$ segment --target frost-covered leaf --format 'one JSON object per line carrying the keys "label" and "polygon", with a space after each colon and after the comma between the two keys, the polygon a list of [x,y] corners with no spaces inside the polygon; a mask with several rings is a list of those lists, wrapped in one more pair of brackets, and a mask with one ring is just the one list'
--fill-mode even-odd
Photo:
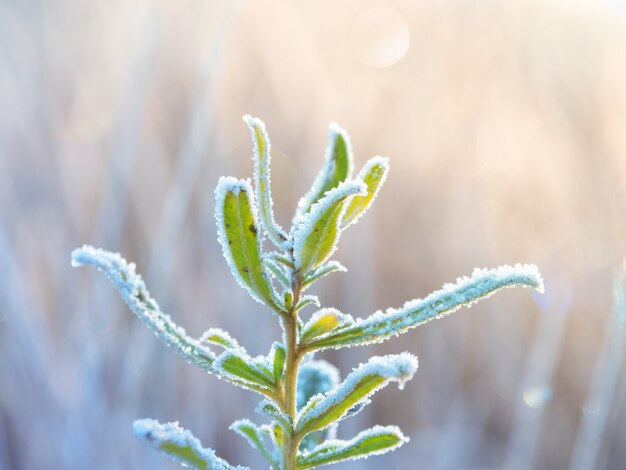
{"label": "frost-covered leaf", "polygon": [[271,252],[266,255],[266,259],[268,259],[272,260],[289,268],[292,270],[294,269],[294,265],[292,261],[286,256],[280,253],[274,251],[272,252]]}
{"label": "frost-covered leaf", "polygon": [[244,419],[233,422],[229,428],[241,436],[254,448],[260,452],[273,470],[279,470],[278,462],[274,456],[272,450],[268,445],[263,431],[260,428],[250,421],[246,419]]}
{"label": "frost-covered leaf", "polygon": [[398,382],[401,389],[405,382],[411,379],[417,369],[417,358],[409,353],[403,353],[396,355],[392,355],[372,358],[366,363],[353,370],[339,386],[325,394],[312,397],[310,401],[317,401],[312,407],[307,404],[298,415],[296,422],[296,430],[299,435],[304,436],[314,431],[322,429],[344,418],[352,408],[367,399],[374,393],[392,381]]}
{"label": "frost-covered leaf", "polygon": [[127,262],[118,254],[87,246],[72,251],[72,266],[92,265],[104,273],[118,290],[123,299],[140,320],[144,323],[187,361],[233,384],[259,393],[268,397],[274,397],[273,391],[265,385],[260,386],[256,382],[240,379],[236,375],[228,373],[217,364],[218,358],[224,358],[224,353],[218,357],[207,347],[207,343],[219,345],[223,347],[230,343],[230,354],[238,355],[242,353],[245,357],[245,351],[237,345],[236,341],[225,332],[217,329],[209,329],[200,340],[189,337],[183,328],[175,324],[169,316],[161,312],[156,301],[152,299],[140,275],[135,272],[135,265]]}
{"label": "frost-covered leaf", "polygon": [[285,364],[286,356],[286,352],[285,348],[283,344],[278,342],[274,342],[271,349],[268,362],[272,363],[273,367],[273,376],[276,383],[282,380]]}
{"label": "frost-covered leaf", "polygon": [[242,349],[236,350],[227,350],[216,358],[214,365],[215,369],[222,375],[245,381],[252,384],[265,388],[271,391],[275,390],[275,383],[271,367],[272,367],[264,357],[253,358],[247,355]]}
{"label": "frost-covered leaf", "polygon": [[259,402],[255,410],[259,414],[267,418],[280,425],[284,431],[291,430],[292,425],[292,421],[290,417],[281,411],[276,405],[276,404],[266,399]]}
{"label": "frost-covered leaf", "polygon": [[[301,365],[298,373],[297,388],[297,408],[300,412],[303,407],[309,403],[313,406],[315,402],[310,402],[311,397],[316,396],[321,397],[339,384],[339,372],[337,368],[328,362],[323,360],[309,360]],[[311,449],[325,440],[335,436],[336,426],[332,426],[324,430],[311,433],[304,437],[300,445],[299,449]]]}
{"label": "frost-covered leaf", "polygon": [[333,308],[329,308],[320,310],[311,316],[311,317],[302,328],[300,336],[300,343],[305,344],[315,338],[331,331],[336,331],[340,325],[354,321],[351,316],[345,315]]}
{"label": "frost-covered leaf", "polygon": [[257,218],[257,212],[251,187],[247,181],[228,177],[221,177],[215,190],[216,200],[215,214],[218,230],[218,238],[222,246],[224,256],[233,274],[239,283],[243,287],[258,301],[267,305],[278,313],[282,312],[282,307],[262,262],[261,240]]}
{"label": "frost-covered leaf", "polygon": [[204,470],[243,470],[247,467],[233,466],[217,456],[213,450],[202,447],[201,443],[191,432],[180,427],[177,422],[163,424],[151,419],[141,419],[133,422],[133,433],[136,438],[148,441],[156,448],[169,457],[185,466],[189,466]]}
{"label": "frost-covered leaf", "polygon": [[347,322],[337,329],[329,332],[309,342],[305,349],[310,351],[322,349],[376,343],[405,332],[435,318],[439,318],[455,311],[464,306],[470,306],[479,300],[487,297],[503,288],[519,286],[536,288],[539,292],[543,292],[543,281],[535,265],[504,266],[491,270],[476,269],[470,277],[459,278],[455,284],[447,284],[441,289],[432,293],[423,299],[417,299],[407,302],[401,309],[389,309],[384,313],[379,311],[364,319],[353,320],[351,325]]}
{"label": "frost-covered leaf", "polygon": [[214,345],[219,346],[225,349],[239,349],[240,347],[237,341],[233,338],[225,331],[218,328],[211,328],[201,335],[200,342],[203,343],[207,343],[210,345]]}
{"label": "frost-covered leaf", "polygon": [[367,194],[353,197],[347,205],[341,224],[342,229],[357,221],[371,205],[376,197],[386,178],[389,168],[388,159],[383,157],[375,157],[367,161],[357,178],[365,183],[367,187]]}
{"label": "frost-covered leaf", "polygon": [[342,182],[349,178],[353,169],[353,162],[352,151],[349,139],[347,133],[335,123],[331,123],[329,130],[329,141],[325,156],[325,160],[322,169],[316,178],[310,191],[299,201],[296,219],[300,216],[306,214],[317,201],[323,197],[326,192],[336,187]]}
{"label": "frost-covered leaf", "polygon": [[350,440],[329,440],[321,444],[308,452],[304,452],[299,455],[297,461],[297,469],[306,469],[328,464],[336,463],[341,461],[365,458],[375,455],[383,454],[399,447],[410,440],[395,426],[376,426],[360,433],[354,438]]}
{"label": "frost-covered leaf", "polygon": [[272,207],[273,203],[271,195],[270,182],[270,162],[271,158],[270,151],[270,140],[265,128],[265,125],[260,119],[245,115],[243,118],[250,130],[253,142],[254,160],[254,173],[255,191],[259,206],[260,219],[267,234],[270,239],[274,244],[283,249],[287,248],[289,244],[287,236],[285,232],[275,221]]}
{"label": "frost-covered leaf", "polygon": [[319,299],[317,296],[311,295],[305,295],[301,297],[295,310],[299,311],[306,307],[310,305],[315,305],[319,307],[320,305]]}
{"label": "frost-covered leaf", "polygon": [[91,265],[104,273],[118,291],[123,299],[139,319],[143,322],[187,361],[210,372],[215,372],[213,365],[216,356],[199,341],[188,336],[183,328],[175,324],[170,317],[161,311],[157,303],[151,296],[145,284],[140,275],[136,273],[135,263],[129,263],[118,254],[95,248],[86,245],[72,252],[72,266]]}
{"label": "frost-covered leaf", "polygon": [[295,267],[296,271],[304,275],[310,270],[325,262],[334,251],[340,235],[339,224],[343,216],[346,204],[350,197],[359,194],[365,194],[366,186],[362,181],[344,181],[335,188],[326,193],[324,197],[314,204],[306,215],[294,226],[293,237]]}
{"label": "frost-covered leaf", "polygon": [[342,265],[336,261],[329,261],[310,272],[304,277],[302,285],[303,290],[307,288],[315,282],[325,276],[333,272],[345,272],[348,270]]}
{"label": "frost-covered leaf", "polygon": [[278,262],[274,260],[265,258],[264,264],[270,272],[279,282],[284,288],[290,288],[291,282],[282,265]]}

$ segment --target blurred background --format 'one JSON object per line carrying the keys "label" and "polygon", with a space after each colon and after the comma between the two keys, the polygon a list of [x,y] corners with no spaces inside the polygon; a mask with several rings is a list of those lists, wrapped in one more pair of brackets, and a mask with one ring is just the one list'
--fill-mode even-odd
{"label": "blurred background", "polygon": [[372,424],[398,424],[412,441],[391,454],[336,467],[347,469],[623,468],[626,464],[626,375],[622,364],[624,303],[617,280],[626,264],[626,10],[618,2],[564,1],[333,1],[17,0],[0,2],[0,469],[178,468],[145,444],[132,439],[131,422],[141,416],[180,422],[231,463],[265,468],[258,456],[227,427],[235,419],[254,416],[255,396],[227,385],[181,361],[136,320],[101,274],[69,267],[70,250],[86,242],[118,252],[137,263],[155,299],[195,337],[211,326],[228,329],[253,354],[265,354],[279,331],[276,319],[239,289],[228,271],[215,236],[213,188],[220,175],[252,176],[251,143],[241,116],[247,112],[265,120],[273,145],[273,189],[277,219],[287,226],[300,196],[307,190],[322,163],[329,121],[336,121],[351,134],[357,169],[372,155],[391,157],[390,177],[370,212],[342,237],[337,257],[350,270],[322,280],[315,289],[324,304],[359,316],[421,296],[477,268],[517,262],[535,262],[545,276],[547,293],[541,296],[516,288],[383,344],[320,355],[340,366],[343,375],[372,355],[408,350],[420,356],[419,372],[401,393],[393,386],[378,394],[367,410],[340,426],[339,436],[348,438]]}

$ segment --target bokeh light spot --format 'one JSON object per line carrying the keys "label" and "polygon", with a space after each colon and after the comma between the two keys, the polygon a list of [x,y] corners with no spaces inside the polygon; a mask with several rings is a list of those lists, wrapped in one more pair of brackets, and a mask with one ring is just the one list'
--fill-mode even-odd
{"label": "bokeh light spot", "polygon": [[408,50],[410,42],[410,32],[407,24],[397,12],[389,8],[379,7],[366,10],[357,17],[352,28],[352,40],[353,48],[360,61],[371,67],[389,67],[404,57]]}

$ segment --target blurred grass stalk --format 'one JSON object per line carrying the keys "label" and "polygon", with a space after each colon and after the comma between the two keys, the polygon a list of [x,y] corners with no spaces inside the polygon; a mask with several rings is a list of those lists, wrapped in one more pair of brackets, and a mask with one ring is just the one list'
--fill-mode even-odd
{"label": "blurred grass stalk", "polygon": [[555,282],[546,282],[546,293],[541,296],[535,296],[541,312],[534,340],[528,355],[522,382],[519,391],[514,425],[507,451],[505,468],[512,470],[533,468],[537,446],[541,432],[544,413],[547,406],[552,399],[553,389],[552,385],[554,372],[560,355],[560,347],[571,299],[571,292],[565,278],[554,276]]}
{"label": "blurred grass stalk", "polygon": [[604,437],[614,426],[618,413],[610,414],[612,409],[618,410],[620,402],[616,402],[616,393],[622,372],[625,339],[626,299],[625,289],[626,279],[626,269],[615,280],[613,291],[614,297],[613,313],[607,317],[602,348],[596,363],[589,391],[583,409],[583,416],[570,462],[570,470],[590,470],[596,468],[603,468],[602,453],[604,447]]}

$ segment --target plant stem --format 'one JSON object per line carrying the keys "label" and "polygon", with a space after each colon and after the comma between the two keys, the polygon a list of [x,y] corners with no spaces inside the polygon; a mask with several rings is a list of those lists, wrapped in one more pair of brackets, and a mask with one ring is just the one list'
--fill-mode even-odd
{"label": "plant stem", "polygon": [[[291,421],[295,426],[295,421],[297,410],[297,379],[299,363],[301,359],[302,355],[299,347],[297,335],[297,316],[296,305],[298,304],[302,289],[301,286],[302,279],[298,276],[294,276],[292,285],[293,301],[293,306],[284,318],[284,324],[286,339],[286,362],[284,388],[284,410],[291,419]],[[297,451],[299,446],[300,439],[296,435],[295,430],[292,426],[285,437],[283,444],[283,470],[295,470],[296,466]]]}

